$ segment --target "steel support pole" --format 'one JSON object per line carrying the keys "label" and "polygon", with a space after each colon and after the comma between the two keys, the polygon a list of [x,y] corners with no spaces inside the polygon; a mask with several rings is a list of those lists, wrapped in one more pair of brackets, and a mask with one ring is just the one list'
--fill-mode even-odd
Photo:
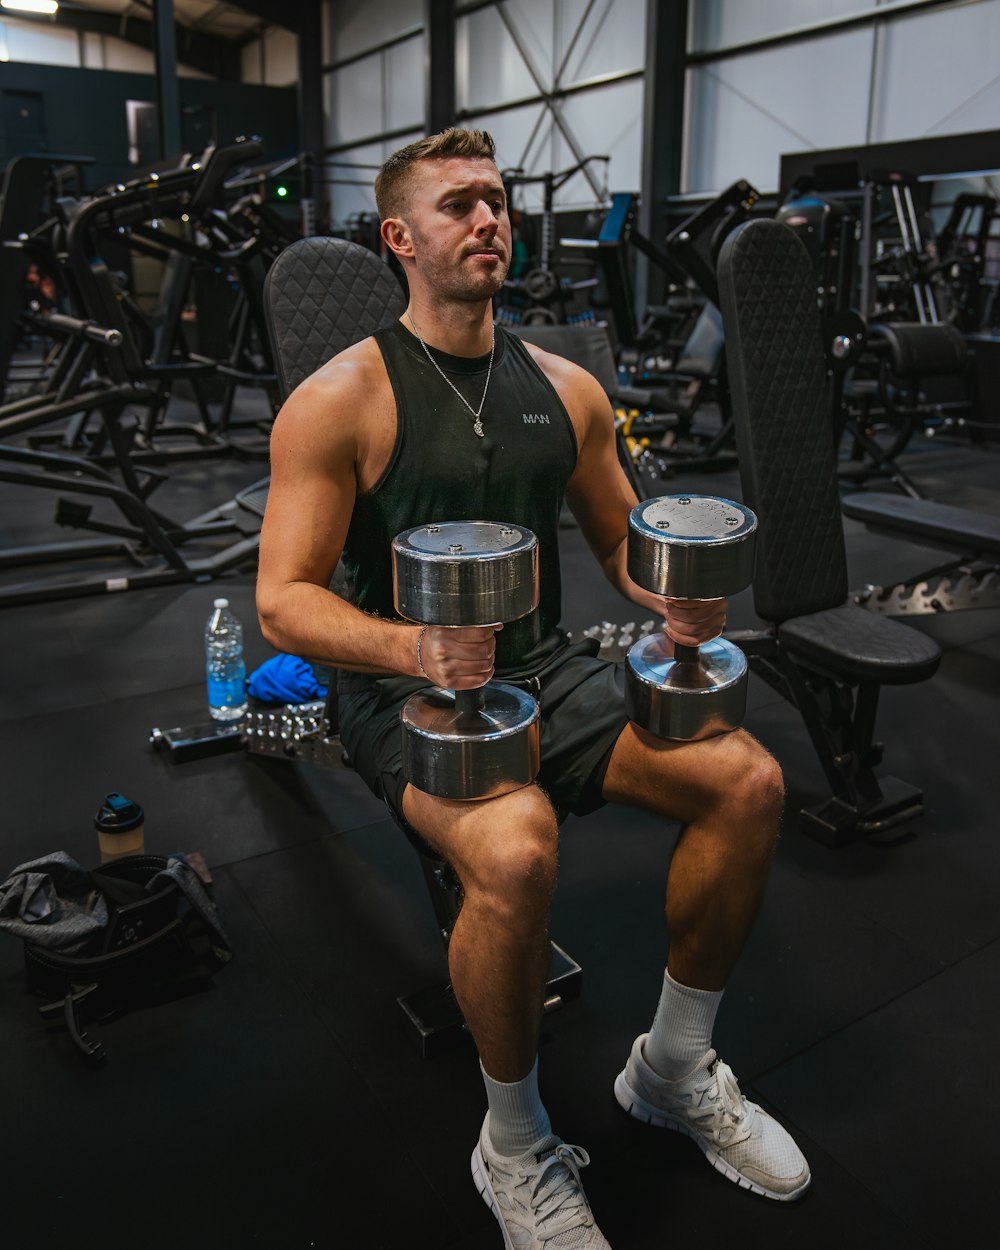
{"label": "steel support pole", "polygon": [[435,134],[453,125],[456,119],[456,79],[455,62],[456,44],[455,21],[455,0],[424,0],[424,24],[425,130],[427,134]]}
{"label": "steel support pole", "polygon": [[298,97],[300,128],[300,172],[302,220],[299,225],[304,234],[323,234],[327,228],[327,215],[323,165],[326,142],[323,107],[323,77],[322,14],[318,0],[298,5]]}
{"label": "steel support pole", "polygon": [[180,156],[182,145],[173,0],[154,0],[154,48],[157,88],[157,115],[160,158],[164,160],[175,155]]}
{"label": "steel support pole", "polygon": [[[647,12],[641,186],[637,226],[640,232],[658,246],[663,242],[667,224],[666,202],[668,197],[680,192],[682,151],[683,145],[688,0],[647,0]],[[660,302],[668,280],[641,252],[636,259],[636,302],[638,315],[648,304]]]}

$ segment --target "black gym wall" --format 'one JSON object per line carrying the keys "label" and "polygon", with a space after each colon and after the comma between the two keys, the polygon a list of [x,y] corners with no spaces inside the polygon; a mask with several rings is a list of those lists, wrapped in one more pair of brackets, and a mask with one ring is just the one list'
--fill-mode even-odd
{"label": "black gym wall", "polygon": [[[92,156],[96,163],[84,169],[84,189],[90,191],[110,182],[135,177],[136,169],[129,163],[126,100],[156,101],[155,76],[136,73],[19,63],[0,66],[0,92],[5,97],[0,115],[0,168],[24,150],[22,135],[15,133],[10,106],[21,92],[41,96],[43,116],[34,129],[44,134],[44,151],[65,155]],[[180,107],[207,107],[215,110],[217,142],[225,143],[240,135],[258,134],[265,144],[265,160],[295,155],[300,149],[296,86],[274,87],[183,77],[178,80]]]}

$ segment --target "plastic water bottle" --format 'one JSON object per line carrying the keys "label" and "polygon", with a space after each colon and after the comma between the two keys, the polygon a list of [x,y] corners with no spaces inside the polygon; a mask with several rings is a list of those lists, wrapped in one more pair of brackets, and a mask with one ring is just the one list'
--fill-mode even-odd
{"label": "plastic water bottle", "polygon": [[240,622],[229,609],[228,599],[220,598],[214,601],[214,609],[205,627],[205,642],[208,704],[210,715],[217,720],[228,721],[239,719],[247,710],[246,689],[246,674],[243,652],[242,628]]}

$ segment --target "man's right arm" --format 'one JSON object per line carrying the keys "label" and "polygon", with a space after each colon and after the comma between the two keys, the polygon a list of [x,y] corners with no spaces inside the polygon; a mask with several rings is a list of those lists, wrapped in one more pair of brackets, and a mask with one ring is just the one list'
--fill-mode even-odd
{"label": "man's right arm", "polygon": [[[277,650],[347,670],[421,676],[442,687],[460,689],[477,687],[492,677],[495,648],[493,627],[422,627],[368,615],[327,589],[345,542],[356,497],[358,468],[370,453],[368,416],[376,424],[380,375],[369,359],[363,342],[306,380],[287,400],[275,422],[271,440],[271,480],[261,536],[257,590],[258,617],[264,638]],[[420,664],[416,644],[422,633]]]}
{"label": "man's right arm", "polygon": [[365,422],[362,416],[372,398],[371,365],[356,348],[304,381],[282,406],[271,435],[271,479],[261,535],[256,606],[263,636],[277,650],[350,670],[420,675],[417,659],[418,626],[369,616],[328,589],[344,545],[357,492],[357,466],[364,451]]}

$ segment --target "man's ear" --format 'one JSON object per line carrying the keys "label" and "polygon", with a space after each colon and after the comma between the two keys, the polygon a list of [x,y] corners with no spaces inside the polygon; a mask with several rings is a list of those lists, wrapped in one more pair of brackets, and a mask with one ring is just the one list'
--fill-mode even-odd
{"label": "man's ear", "polygon": [[380,228],[381,237],[394,254],[401,259],[413,257],[413,245],[408,226],[402,218],[394,218],[390,217],[383,221]]}

